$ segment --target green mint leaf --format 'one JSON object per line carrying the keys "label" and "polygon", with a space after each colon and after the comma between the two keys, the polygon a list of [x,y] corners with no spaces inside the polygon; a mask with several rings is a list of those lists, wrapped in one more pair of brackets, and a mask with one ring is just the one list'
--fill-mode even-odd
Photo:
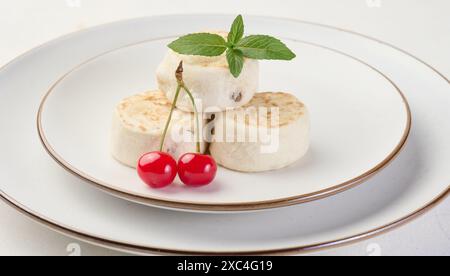
{"label": "green mint leaf", "polygon": [[219,35],[215,34],[205,33],[198,33],[194,34],[190,34],[181,37],[168,45],[169,48],[178,53],[187,55],[214,56],[218,56],[224,53],[227,48],[227,44],[224,38]]}
{"label": "green mint leaf", "polygon": [[236,78],[241,74],[244,64],[244,58],[242,52],[238,50],[228,49],[226,55],[230,71],[232,75]]}
{"label": "green mint leaf", "polygon": [[231,27],[231,29],[228,35],[228,42],[232,44],[235,44],[239,42],[239,40],[241,40],[244,35],[244,24],[242,15],[238,15],[240,16],[237,16],[233,23]]}
{"label": "green mint leaf", "polygon": [[241,51],[244,56],[252,59],[281,60],[293,60],[296,56],[286,45],[279,40],[273,37],[265,35],[251,35],[253,36],[248,36],[239,41],[235,48]]}

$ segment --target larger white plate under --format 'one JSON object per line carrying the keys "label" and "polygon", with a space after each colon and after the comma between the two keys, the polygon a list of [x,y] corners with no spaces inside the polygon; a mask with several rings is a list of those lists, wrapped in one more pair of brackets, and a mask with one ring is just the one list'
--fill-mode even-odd
{"label": "larger white plate under", "polygon": [[409,142],[403,154],[384,171],[364,185],[330,198],[298,206],[251,214],[205,214],[183,213],[154,209],[113,198],[88,186],[58,167],[44,151],[37,136],[34,119],[40,100],[55,80],[79,63],[104,52],[153,37],[163,36],[165,30],[154,26],[166,26],[178,29],[181,33],[202,28],[206,23],[215,28],[226,26],[233,16],[184,15],[141,19],[111,24],[68,36],[34,50],[16,60],[0,72],[0,125],[3,131],[0,140],[0,185],[2,197],[19,209],[56,230],[102,245],[138,253],[162,252],[173,253],[260,253],[315,249],[351,241],[391,228],[433,206],[448,193],[450,178],[447,171],[450,160],[450,146],[447,142],[450,131],[449,113],[446,103],[450,102],[450,87],[448,81],[421,62],[387,45],[344,31],[308,23],[270,18],[246,17],[250,32],[261,32],[313,42],[334,48],[366,61],[392,78],[407,96],[413,112],[414,124]]}
{"label": "larger white plate under", "polygon": [[[178,182],[165,189],[151,189],[140,180],[135,170],[118,163],[110,154],[110,133],[112,112],[120,100],[131,95],[157,88],[154,75],[171,39],[153,39],[147,42],[113,51],[94,59],[70,72],[52,88],[43,103],[39,119],[41,133],[46,145],[53,156],[66,167],[83,177],[114,192],[120,196],[136,196],[135,201],[149,204],[209,211],[257,209],[293,204],[323,197],[347,189],[379,171],[397,154],[406,141],[410,126],[410,115],[408,107],[398,88],[379,72],[369,66],[342,54],[316,45],[284,39],[300,57],[290,62],[264,62],[261,66],[261,91],[290,91],[307,104],[311,115],[312,133],[312,144],[307,156],[288,168],[262,173],[240,173],[220,168],[214,183],[206,187],[190,189]],[[174,30],[167,30],[171,36]]]}

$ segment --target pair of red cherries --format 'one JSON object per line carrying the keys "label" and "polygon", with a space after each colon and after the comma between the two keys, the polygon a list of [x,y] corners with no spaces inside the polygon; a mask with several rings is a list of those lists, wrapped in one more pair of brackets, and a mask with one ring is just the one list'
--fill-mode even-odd
{"label": "pair of red cherries", "polygon": [[204,186],[210,184],[215,178],[217,170],[217,166],[215,160],[211,157],[207,155],[196,153],[187,153],[181,156],[177,163],[173,157],[166,153],[158,151],[145,154],[141,157],[138,163],[137,169],[140,177],[146,184],[153,188],[162,188],[172,184],[177,174],[179,175],[181,181],[188,186]]}
{"label": "pair of red cherries", "polygon": [[[162,152],[164,142],[175,107],[180,93],[183,88],[191,100],[196,115],[198,113],[196,107],[194,98],[189,90],[183,81],[183,62],[181,61],[175,73],[175,77],[177,81],[178,85],[176,93],[172,103],[172,107],[163,133],[160,147],[160,151],[151,152],[143,155],[139,160],[137,168],[138,174],[142,180],[152,188],[162,188],[172,184],[177,174],[179,175],[181,181],[188,186],[202,186],[210,184],[215,178],[217,170],[217,166],[215,161],[212,157],[200,153],[201,146],[198,138],[197,143],[197,153],[187,153],[181,156],[177,163],[173,157],[166,153]],[[197,118],[197,138],[200,137],[198,117]]]}

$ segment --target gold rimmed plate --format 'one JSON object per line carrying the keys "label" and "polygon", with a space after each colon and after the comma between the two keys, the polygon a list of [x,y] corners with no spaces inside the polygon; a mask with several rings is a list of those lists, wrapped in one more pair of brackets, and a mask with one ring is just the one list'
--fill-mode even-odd
{"label": "gold rimmed plate", "polygon": [[91,59],[67,73],[52,86],[42,102],[38,116],[38,130],[45,148],[58,163],[76,175],[117,196],[147,205],[175,209],[212,212],[217,211],[244,211],[265,209],[297,204],[326,197],[346,190],[362,182],[382,169],[397,155],[407,140],[411,125],[411,116],[408,104],[400,89],[385,75],[369,65],[351,56],[315,43],[285,38],[290,47],[299,54],[299,58],[291,62],[262,63],[261,90],[266,91],[289,90],[307,104],[311,112],[312,144],[307,156],[289,168],[263,173],[240,173],[221,168],[213,185],[201,188],[188,188],[179,183],[164,189],[151,189],[140,180],[135,171],[117,162],[110,154],[110,132],[112,113],[116,104],[123,98],[156,87],[152,75],[167,50],[166,46],[173,38],[155,38],[106,53]]}
{"label": "gold rimmed plate", "polygon": [[375,177],[370,179],[364,184],[334,196],[286,208],[254,213],[211,214],[175,212],[148,207],[112,197],[101,192],[61,169],[43,149],[36,131],[36,114],[43,97],[56,80],[82,62],[106,52],[150,38],[164,36],[166,31],[153,26],[166,26],[181,33],[203,28],[206,21],[215,29],[230,23],[234,16],[202,15],[180,15],[146,18],[116,23],[80,32],[52,42],[30,52],[0,70],[0,125],[4,131],[0,137],[0,194],[3,199],[19,210],[56,231],[103,246],[139,254],[267,254],[303,252],[336,246],[364,239],[394,228],[429,210],[449,194],[448,165],[450,161],[450,148],[445,137],[450,136],[450,127],[447,104],[450,100],[450,85],[444,76],[414,57],[385,43],[346,31],[305,22],[263,17],[247,17],[248,25],[259,27],[248,32],[264,32],[311,42],[333,48],[363,61],[390,78],[408,99],[414,119],[408,142],[400,155]]}

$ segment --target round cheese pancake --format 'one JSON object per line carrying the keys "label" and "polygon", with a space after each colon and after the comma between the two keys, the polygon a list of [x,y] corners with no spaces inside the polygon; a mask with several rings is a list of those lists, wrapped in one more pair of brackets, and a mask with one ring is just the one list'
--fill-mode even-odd
{"label": "round cheese pancake", "polygon": [[258,172],[279,169],[291,165],[305,155],[309,147],[309,133],[310,127],[309,114],[306,106],[291,94],[285,93],[259,93],[246,105],[240,108],[216,114],[215,123],[215,132],[210,148],[211,154],[220,165],[229,169],[246,172]]}
{"label": "round cheese pancake", "polygon": [[[173,99],[177,88],[177,81],[175,77],[175,71],[182,60],[184,69],[183,78],[186,85],[192,93],[200,109],[206,112],[216,112],[245,105],[250,101],[258,89],[259,79],[259,61],[251,59],[245,59],[243,69],[239,77],[235,78],[230,72],[225,53],[220,56],[210,57],[178,54],[170,49],[162,62],[159,66],[156,73],[159,89],[164,92],[169,99]],[[186,93],[181,93],[180,97],[177,104],[178,108],[184,111],[193,112],[192,104]],[[225,37],[228,33],[220,32],[215,33]]]}
{"label": "round cheese pancake", "polygon": [[[163,132],[171,107],[171,102],[166,98],[165,94],[159,91],[153,91],[132,96],[121,101],[117,106],[113,115],[112,138],[111,148],[112,154],[117,160],[126,165],[135,168],[139,159],[145,153],[159,150],[161,140]],[[176,159],[184,153],[196,151],[195,122],[194,114],[183,112],[175,109],[168,133],[165,140],[164,151],[169,153]],[[202,151],[206,147],[202,141]]]}

